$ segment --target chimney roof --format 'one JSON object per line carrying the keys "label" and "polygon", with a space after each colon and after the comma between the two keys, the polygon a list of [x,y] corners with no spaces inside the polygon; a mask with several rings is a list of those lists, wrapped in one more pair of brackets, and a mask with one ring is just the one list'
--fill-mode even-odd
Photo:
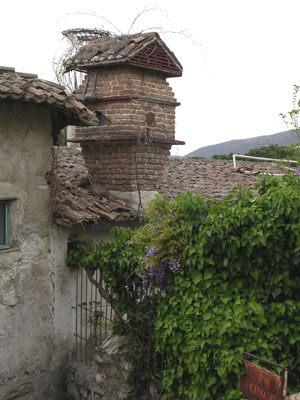
{"label": "chimney roof", "polygon": [[158,33],[152,32],[142,33],[131,35],[116,36],[114,37],[109,36],[100,38],[80,48],[77,53],[64,63],[66,71],[75,70],[84,71],[93,68],[115,65],[120,65],[125,64],[161,72],[167,77],[178,77],[182,75],[183,68],[175,56],[161,39]]}

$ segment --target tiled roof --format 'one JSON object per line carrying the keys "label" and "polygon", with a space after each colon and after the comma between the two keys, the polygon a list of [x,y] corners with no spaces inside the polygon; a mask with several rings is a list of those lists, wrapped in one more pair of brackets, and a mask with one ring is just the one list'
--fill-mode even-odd
{"label": "tiled roof", "polygon": [[[72,225],[72,223],[81,223],[88,222],[97,223],[104,221],[125,221],[137,218],[136,212],[123,202],[114,198],[107,192],[97,193],[93,186],[80,151],[75,148],[59,147],[55,154],[57,168],[55,180],[52,177],[52,184],[55,188],[54,204],[55,221],[61,225]],[[235,169],[231,161],[180,159],[170,159],[165,168],[159,188],[159,192],[163,194],[169,199],[174,199],[178,194],[190,191],[197,191],[203,196],[210,196],[220,200],[229,194],[233,186],[242,184],[253,190],[260,172],[267,172],[280,173],[276,167],[268,163],[255,163],[241,161]]]}
{"label": "tiled roof", "polygon": [[123,202],[115,200],[108,192],[98,192],[93,189],[93,183],[89,175],[80,151],[75,148],[59,147],[54,149],[53,158],[53,172],[51,178],[52,194],[52,198],[55,222],[60,225],[69,226],[75,223],[98,223],[103,220],[108,221],[125,221],[136,219],[136,213]]}
{"label": "tiled roof", "polygon": [[263,163],[239,161],[237,168],[233,168],[233,161],[213,160],[200,160],[199,159],[170,159],[165,168],[159,187],[159,192],[163,193],[168,199],[174,199],[178,194],[190,191],[196,191],[202,196],[210,196],[217,199],[221,199],[228,195],[233,187],[237,185],[244,185],[253,191],[258,179],[258,175],[263,172],[272,173],[282,173],[282,171],[278,171],[277,167],[268,163]]}
{"label": "tiled roof", "polygon": [[141,33],[133,35],[111,36],[100,38],[93,42],[80,48],[76,54],[65,63],[65,67],[66,71],[73,70],[84,70],[93,67],[121,64],[129,64],[150,69],[158,70],[166,73],[167,76],[182,76],[182,67],[176,57],[168,48],[157,33],[152,32],[150,33]]}
{"label": "tiled roof", "polygon": [[85,126],[88,125],[98,125],[98,121],[93,113],[73,95],[65,91],[64,87],[55,83],[47,81],[42,79],[38,79],[37,75],[24,73],[15,72],[14,68],[0,67],[0,101],[6,100],[17,101],[48,105],[52,110],[58,112],[63,119],[64,119],[65,125],[69,124]]}

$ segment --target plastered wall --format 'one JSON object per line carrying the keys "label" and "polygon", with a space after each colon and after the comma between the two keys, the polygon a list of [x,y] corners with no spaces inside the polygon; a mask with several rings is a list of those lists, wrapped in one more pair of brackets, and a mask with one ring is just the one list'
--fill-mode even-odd
{"label": "plastered wall", "polygon": [[56,227],[52,227],[52,221],[50,201],[50,192],[44,174],[51,169],[52,126],[49,109],[38,105],[6,102],[0,104],[0,199],[10,199],[10,218],[11,226],[10,249],[0,251],[0,398],[42,399],[59,399],[59,385],[63,379],[60,369],[61,364],[69,356],[73,341],[71,332],[72,316],[71,310],[73,277],[74,273],[61,264],[65,255],[68,232],[57,232]]}
{"label": "plastered wall", "polygon": [[79,239],[112,240],[107,232],[97,232],[83,231],[81,227],[70,229],[56,226],[52,220],[50,190],[44,174],[51,169],[52,142],[51,133],[52,126],[49,109],[38,105],[6,102],[0,104],[0,199],[10,199],[10,217],[11,223],[10,246],[9,250],[0,250],[0,400],[20,399],[25,400],[59,400],[64,398],[65,366],[72,357],[75,343],[75,321],[76,271],[66,266],[67,246],[70,235],[75,233]]}

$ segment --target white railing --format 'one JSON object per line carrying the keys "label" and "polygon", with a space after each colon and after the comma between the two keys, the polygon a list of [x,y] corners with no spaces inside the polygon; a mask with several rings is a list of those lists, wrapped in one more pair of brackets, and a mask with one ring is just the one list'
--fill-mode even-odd
{"label": "white railing", "polygon": [[235,169],[236,167],[236,158],[254,159],[263,161],[267,161],[282,162],[293,163],[297,164],[297,161],[293,160],[277,159],[268,158],[251,156],[237,154],[233,154],[233,165]]}

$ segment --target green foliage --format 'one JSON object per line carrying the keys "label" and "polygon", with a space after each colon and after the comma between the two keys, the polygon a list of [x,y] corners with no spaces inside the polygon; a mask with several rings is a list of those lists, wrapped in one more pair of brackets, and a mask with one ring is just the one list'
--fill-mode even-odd
{"label": "green foliage", "polygon": [[[257,188],[260,194],[257,198],[247,189],[237,188],[222,202],[217,202],[194,193],[188,193],[169,203],[160,195],[150,205],[147,213],[145,226],[134,232],[122,229],[116,231],[116,243],[100,243],[88,257],[94,268],[99,268],[107,285],[105,289],[120,313],[129,313],[129,323],[124,325],[133,329],[123,329],[124,333],[137,334],[141,328],[136,319],[154,332],[156,340],[156,355],[164,354],[165,359],[163,379],[164,390],[172,400],[204,399],[239,400],[244,398],[238,387],[238,377],[243,373],[242,360],[245,350],[289,367],[289,387],[293,393],[299,391],[300,359],[300,222],[299,218],[300,202],[300,181],[297,175],[287,175],[283,177],[262,177]],[[176,254],[182,267],[174,274],[168,272],[163,292],[154,289],[141,297],[142,313],[139,312],[137,287],[141,288],[141,275],[145,265],[145,254],[152,245],[156,248],[158,260],[168,260]]]}
{"label": "green foliage", "polygon": [[57,147],[63,146],[67,146],[67,127],[61,129],[58,134],[57,136],[55,145],[59,146]]}
{"label": "green foliage", "polygon": [[216,154],[211,157],[212,159],[219,160],[232,160],[233,153],[229,153],[231,154]]}
{"label": "green foliage", "polygon": [[[166,352],[168,365],[164,378],[164,384],[172,398],[188,398],[191,389],[195,398],[208,399],[218,398],[222,399],[243,398],[237,389],[237,376],[242,373],[241,362],[244,351],[253,352],[261,356],[290,366],[289,387],[297,384],[300,368],[298,353],[300,342],[299,328],[300,318],[297,314],[300,307],[300,273],[299,269],[300,253],[300,228],[298,212],[300,204],[299,193],[300,186],[298,177],[293,175],[282,178],[263,179],[264,193],[257,200],[247,190],[235,191],[232,197],[222,204],[213,205],[199,229],[189,237],[189,244],[182,253],[182,262],[185,266],[175,278],[171,295],[165,297],[159,306],[156,324],[157,347]],[[189,223],[193,227],[193,219]]]}
{"label": "green foliage", "polygon": [[[297,148],[298,144],[294,144],[289,146],[279,146],[273,144],[265,146],[258,148],[250,149],[245,155],[258,157],[278,159],[286,159],[297,160],[299,157],[299,152]],[[221,160],[232,160],[233,153],[228,154],[214,155],[213,154],[212,159]],[[248,161],[256,162],[260,162],[262,161],[253,159]]]}
{"label": "green foliage", "polygon": [[[69,266],[76,267],[83,267],[94,274],[97,270],[101,273],[98,284],[105,283],[101,286],[107,300],[111,305],[118,317],[113,327],[114,333],[134,338],[136,344],[135,351],[131,356],[135,368],[132,374],[131,379],[137,392],[143,389],[147,381],[149,366],[153,366],[155,354],[153,337],[154,325],[158,296],[150,296],[151,292],[146,292],[142,286],[141,269],[145,254],[144,249],[134,240],[134,230],[123,228],[114,228],[111,232],[116,241],[95,243],[73,241],[70,246],[67,261]],[[159,354],[155,361],[160,363]],[[162,379],[158,378],[159,384]]]}
{"label": "green foliage", "polygon": [[292,106],[292,110],[291,110],[286,114],[281,113],[279,114],[289,130],[291,131],[296,138],[300,140],[300,129],[299,125],[300,105],[299,94],[300,86],[296,85],[293,86]]}
{"label": "green foliage", "polygon": [[245,155],[260,157],[268,158],[281,159],[290,159],[295,160],[297,157],[297,150],[296,145],[284,146],[278,146],[273,144],[271,145],[262,147],[254,149],[249,150],[249,152]]}

